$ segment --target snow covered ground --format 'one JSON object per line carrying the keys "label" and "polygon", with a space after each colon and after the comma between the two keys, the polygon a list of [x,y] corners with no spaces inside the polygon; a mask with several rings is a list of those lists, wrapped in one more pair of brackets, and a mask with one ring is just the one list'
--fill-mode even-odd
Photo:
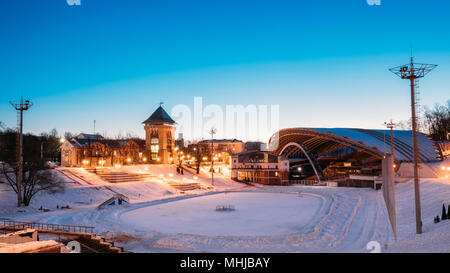
{"label": "snow covered ground", "polygon": [[[137,226],[149,231],[163,231],[169,234],[185,233],[211,236],[230,235],[259,235],[282,234],[297,232],[310,222],[321,208],[321,198],[313,195],[248,192],[228,192],[210,195],[136,209],[120,215],[120,221],[126,223],[136,223]],[[217,205],[233,206],[235,211],[215,211]],[[271,216],[268,222],[267,215]]]}
{"label": "snow covered ground", "polygon": [[[195,175],[185,172],[185,176],[177,175],[174,166],[143,166],[123,167],[128,172],[147,172],[153,175],[148,181],[116,184],[108,183],[82,169],[70,169],[78,178],[57,173],[61,182],[66,184],[66,192],[53,194],[43,192],[36,196],[28,208],[15,208],[16,195],[4,184],[0,184],[0,217],[28,221],[95,226],[95,232],[115,239],[117,244],[132,252],[170,252],[177,251],[200,252],[368,252],[366,246],[369,241],[378,241],[382,247],[382,252],[450,252],[450,221],[433,224],[433,217],[441,214],[442,204],[450,205],[450,179],[428,179],[421,182],[422,217],[424,234],[415,235],[414,196],[412,180],[404,180],[396,185],[398,240],[394,240],[381,192],[370,189],[313,187],[295,186],[290,187],[266,186],[249,187],[222,177],[217,177],[214,190],[206,188],[210,185],[209,177],[203,174],[194,179]],[[205,187],[184,195],[167,184],[170,179],[180,182],[199,181]],[[116,192],[130,197],[130,204],[98,210],[97,206]],[[237,211],[225,212],[215,212],[216,205],[234,205]],[[71,209],[56,209],[56,205],[70,205]],[[37,209],[41,206],[52,210],[46,213]]]}

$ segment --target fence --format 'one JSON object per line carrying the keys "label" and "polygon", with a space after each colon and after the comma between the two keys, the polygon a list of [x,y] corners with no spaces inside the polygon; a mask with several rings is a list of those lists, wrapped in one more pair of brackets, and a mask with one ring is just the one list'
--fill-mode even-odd
{"label": "fence", "polygon": [[58,224],[39,223],[33,222],[23,222],[6,219],[0,219],[0,229],[22,230],[25,229],[35,229],[39,231],[50,232],[54,231],[58,233],[58,232],[77,233],[84,233],[93,234],[94,228],[96,227],[68,225]]}
{"label": "fence", "polygon": [[301,185],[316,185],[320,183],[316,180],[289,180],[289,184],[292,185],[296,184]]}

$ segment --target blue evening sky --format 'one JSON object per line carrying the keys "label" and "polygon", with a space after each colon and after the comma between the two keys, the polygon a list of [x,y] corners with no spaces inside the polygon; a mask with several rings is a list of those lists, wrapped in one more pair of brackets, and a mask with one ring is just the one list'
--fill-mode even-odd
{"label": "blue evening sky", "polygon": [[203,105],[214,104],[221,106],[242,104],[269,105],[276,104],[280,106],[280,127],[348,127],[381,128],[383,123],[391,118],[398,121],[408,119],[410,113],[409,88],[407,82],[396,77],[387,69],[409,62],[411,41],[416,61],[439,64],[438,68],[421,81],[421,104],[432,107],[434,103],[445,103],[450,97],[449,89],[445,82],[450,74],[450,2],[446,0],[381,0],[381,6],[369,6],[365,0],[276,0],[271,1],[259,0],[160,0],[81,0],[81,6],[69,6],[65,0],[2,0],[0,7],[0,120],[9,127],[15,127],[16,115],[8,101],[24,96],[35,104],[25,115],[25,131],[37,133],[55,128],[60,132],[91,132],[95,118],[98,131],[111,136],[130,131],[142,137],[144,132],[141,124],[163,100],[168,111],[178,104],[193,106],[194,97],[203,97]]}

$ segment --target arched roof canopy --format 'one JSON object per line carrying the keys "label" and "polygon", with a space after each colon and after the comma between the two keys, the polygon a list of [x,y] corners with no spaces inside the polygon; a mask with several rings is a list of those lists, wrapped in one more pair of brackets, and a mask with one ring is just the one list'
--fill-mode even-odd
{"label": "arched roof canopy", "polygon": [[[298,143],[307,149],[310,153],[318,156],[330,153],[345,147],[351,147],[367,154],[372,157],[381,159],[384,155],[384,151],[390,151],[390,131],[361,129],[331,128],[287,128],[279,131],[272,136],[269,142],[269,150],[277,154],[283,153],[290,142]],[[394,130],[394,154],[396,162],[403,161],[412,161],[413,157],[412,152],[412,131]],[[419,133],[419,159],[423,162],[438,161],[440,152],[434,142],[423,134]]]}

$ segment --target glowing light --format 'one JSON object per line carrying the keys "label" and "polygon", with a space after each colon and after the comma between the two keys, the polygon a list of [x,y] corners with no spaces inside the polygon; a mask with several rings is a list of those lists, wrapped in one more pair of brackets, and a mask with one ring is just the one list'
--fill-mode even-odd
{"label": "glowing light", "polygon": [[119,164],[115,164],[114,167],[117,168],[121,168],[121,165]]}
{"label": "glowing light", "polygon": [[179,151],[177,150],[180,148],[176,147],[174,149],[175,151]]}
{"label": "glowing light", "polygon": [[165,176],[162,174],[160,174],[159,177],[162,178]]}
{"label": "glowing light", "polygon": [[207,160],[207,157],[205,157],[201,158],[205,161]]}
{"label": "glowing light", "polygon": [[450,167],[447,167],[447,171],[450,171]]}
{"label": "glowing light", "polygon": [[155,159],[159,162],[160,160],[160,158]]}
{"label": "glowing light", "polygon": [[303,168],[299,167],[296,169],[300,172],[302,169]]}
{"label": "glowing light", "polygon": [[146,162],[147,160],[146,156],[145,158],[144,156],[143,161]]}
{"label": "glowing light", "polygon": [[171,173],[170,172],[169,177],[173,177],[173,174]]}
{"label": "glowing light", "polygon": [[82,163],[85,164],[89,164],[89,160],[83,160]]}
{"label": "glowing light", "polygon": [[127,158],[127,161],[130,162],[131,162],[131,158]]}
{"label": "glowing light", "polygon": [[196,176],[193,177],[194,180],[198,180],[198,177]]}
{"label": "glowing light", "polygon": [[64,143],[65,142],[65,138],[61,137],[60,139],[60,143]]}
{"label": "glowing light", "polygon": [[443,166],[442,165],[441,170],[445,170],[446,168],[447,167]]}

